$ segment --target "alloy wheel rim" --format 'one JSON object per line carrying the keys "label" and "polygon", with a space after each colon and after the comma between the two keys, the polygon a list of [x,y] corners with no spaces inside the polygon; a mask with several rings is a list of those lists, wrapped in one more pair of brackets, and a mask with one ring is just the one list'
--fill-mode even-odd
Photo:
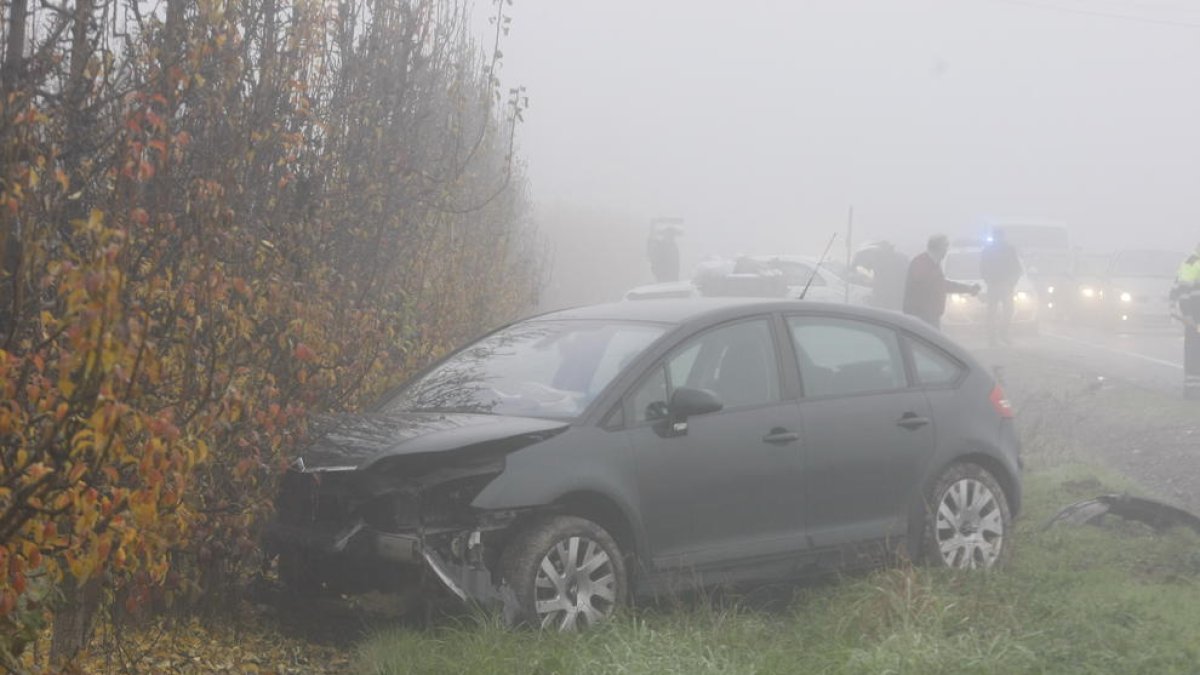
{"label": "alloy wheel rim", "polygon": [[1005,527],[1001,507],[996,496],[987,485],[976,479],[962,479],[952,484],[943,494],[938,506],[936,525],[936,537],[940,555],[948,567],[960,569],[986,569],[992,567],[998,559],[1004,545]]}
{"label": "alloy wheel rim", "polygon": [[596,624],[612,615],[616,605],[617,583],[615,569],[609,555],[599,543],[585,537],[573,536],[557,542],[542,559],[535,580],[535,610],[542,629],[554,628],[564,632],[582,629]]}

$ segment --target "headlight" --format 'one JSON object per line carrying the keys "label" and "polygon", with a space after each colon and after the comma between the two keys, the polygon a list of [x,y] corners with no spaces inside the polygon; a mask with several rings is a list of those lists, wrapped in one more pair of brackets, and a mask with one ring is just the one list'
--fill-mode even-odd
{"label": "headlight", "polygon": [[966,296],[958,294],[952,294],[951,297],[951,302],[954,304],[965,304],[967,300],[966,301]]}
{"label": "headlight", "polygon": [[1122,303],[1131,303],[1133,300],[1133,296],[1128,292],[1122,292],[1120,295],[1120,299]]}
{"label": "headlight", "polygon": [[1025,291],[1018,291],[1014,296],[1014,300],[1021,303],[1028,302],[1030,299],[1030,295]]}
{"label": "headlight", "polygon": [[1090,299],[1096,297],[1096,290],[1091,287],[1083,287],[1080,292],[1083,297]]}
{"label": "headlight", "polygon": [[1047,289],[1047,294],[1052,295],[1055,293],[1055,287],[1053,286],[1048,286]]}

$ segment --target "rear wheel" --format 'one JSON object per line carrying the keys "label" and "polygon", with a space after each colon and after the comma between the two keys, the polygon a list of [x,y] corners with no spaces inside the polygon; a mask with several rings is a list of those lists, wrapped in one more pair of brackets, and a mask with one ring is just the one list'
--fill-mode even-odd
{"label": "rear wheel", "polygon": [[1011,546],[1011,516],[1005,493],[999,484],[989,472],[976,464],[964,463],[951,466],[938,478],[927,495],[923,546],[926,561],[932,565],[960,569],[989,569],[1003,565],[1009,557]]}
{"label": "rear wheel", "polygon": [[608,619],[626,601],[628,594],[628,577],[623,556],[614,539],[602,527],[585,519],[568,516],[557,516],[535,521],[513,539],[503,553],[501,563],[504,577],[514,592],[522,620],[542,628],[567,632],[581,630]]}

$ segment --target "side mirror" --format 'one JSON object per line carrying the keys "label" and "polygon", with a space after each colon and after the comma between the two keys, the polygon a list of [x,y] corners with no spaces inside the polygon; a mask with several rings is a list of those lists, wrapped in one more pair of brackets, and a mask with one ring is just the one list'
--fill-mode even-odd
{"label": "side mirror", "polygon": [[690,417],[718,412],[723,409],[724,405],[715,393],[708,390],[683,387],[676,390],[672,396],[669,405],[669,410],[672,421],[676,423],[684,423]]}

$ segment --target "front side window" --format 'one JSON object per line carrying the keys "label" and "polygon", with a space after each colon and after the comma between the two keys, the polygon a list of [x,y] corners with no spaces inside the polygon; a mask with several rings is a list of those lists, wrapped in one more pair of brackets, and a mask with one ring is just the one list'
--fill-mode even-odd
{"label": "front side window", "polygon": [[630,400],[635,422],[657,421],[665,418],[671,394],[680,387],[710,390],[717,395],[727,409],[750,407],[778,401],[780,397],[778,364],[769,322],[764,318],[715,328],[690,340],[672,353],[663,365],[657,366],[634,391]]}
{"label": "front side window", "polygon": [[851,320],[822,317],[790,317],[788,322],[801,372],[804,394],[808,397],[843,396],[900,389],[906,387],[906,377],[898,337],[892,330],[873,324]]}
{"label": "front side window", "polygon": [[504,329],[465,349],[407,387],[384,407],[389,411],[480,413],[568,419],[577,417],[627,365],[665,332],[663,327],[653,324],[533,320]]}

